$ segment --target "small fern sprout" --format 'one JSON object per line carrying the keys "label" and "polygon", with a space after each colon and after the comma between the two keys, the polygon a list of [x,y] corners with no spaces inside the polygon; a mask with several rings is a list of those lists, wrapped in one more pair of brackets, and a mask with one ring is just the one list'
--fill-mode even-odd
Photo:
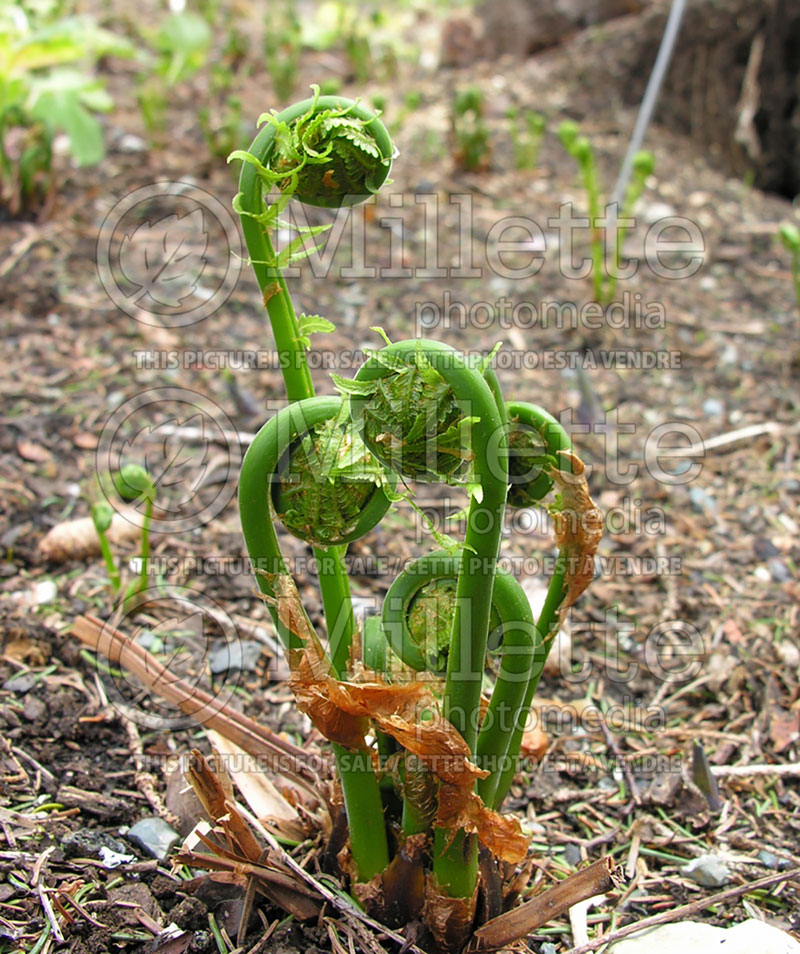
{"label": "small fern sprout", "polygon": [[142,520],[138,578],[130,583],[124,594],[124,604],[127,608],[136,595],[147,588],[151,545],[150,540],[150,530],[155,499],[157,491],[156,484],[149,472],[143,466],[136,464],[129,464],[122,467],[113,478],[114,487],[121,498],[129,502],[144,503],[144,512]]}
{"label": "small fern sprout", "polygon": [[393,156],[393,147],[388,133],[378,116],[359,102],[336,96],[320,96],[319,87],[313,86],[314,96],[282,111],[265,113],[258,119],[263,128],[247,152],[237,151],[231,154],[231,159],[240,159],[251,165],[268,190],[275,187],[309,205],[331,208],[360,203],[378,191],[387,179]]}
{"label": "small fern sprout", "polygon": [[91,504],[90,513],[99,542],[101,551],[112,588],[116,594],[121,587],[121,577],[112,553],[107,533],[111,526],[113,518],[113,509],[108,503],[102,501]]}
{"label": "small fern sprout", "polygon": [[566,432],[556,419],[542,408],[525,402],[508,402],[506,406],[509,422],[509,490],[507,501],[509,506],[518,509],[539,506],[553,488],[552,471],[560,467],[560,453],[571,449],[571,443]]}
{"label": "small fern sprout", "polygon": [[345,544],[361,537],[377,524],[389,508],[390,498],[384,491],[388,481],[385,472],[357,435],[351,422],[339,412],[310,426],[308,430],[295,438],[285,450],[278,462],[272,486],[272,501],[276,514],[286,528],[296,537],[314,545],[325,548]]}
{"label": "small fern sprout", "polygon": [[364,442],[383,465],[407,480],[456,483],[464,480],[471,455],[468,445],[468,433],[471,420],[463,411],[449,383],[427,360],[420,347],[401,358],[387,355],[381,351],[372,353],[380,374],[367,380],[357,377],[353,382],[336,377],[337,386],[350,397],[351,412]]}
{"label": "small fern sprout", "polygon": [[779,229],[779,235],[782,243],[785,249],[790,252],[792,259],[792,276],[795,294],[798,309],[800,312],[800,230],[792,223],[787,222],[782,224]]}

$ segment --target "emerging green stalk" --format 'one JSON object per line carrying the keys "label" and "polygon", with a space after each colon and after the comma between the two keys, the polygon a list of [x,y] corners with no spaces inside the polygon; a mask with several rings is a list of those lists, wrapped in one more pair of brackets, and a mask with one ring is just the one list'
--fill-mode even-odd
{"label": "emerging green stalk", "polygon": [[785,249],[790,252],[792,259],[792,277],[794,289],[798,309],[800,312],[800,231],[793,223],[784,223],[780,226],[779,234]]}
{"label": "emerging green stalk", "polygon": [[[594,150],[589,138],[579,135],[578,125],[572,121],[565,121],[558,127],[558,136],[565,149],[575,160],[578,166],[582,185],[586,193],[590,223],[592,262],[592,279],[594,300],[605,307],[613,301],[622,259],[622,249],[628,226],[619,223],[615,231],[615,238],[613,250],[613,269],[607,270],[606,254],[602,231],[599,226],[601,197]],[[632,157],[633,174],[624,196],[621,208],[617,210],[619,219],[627,220],[644,189],[646,180],[653,172],[655,159],[651,151],[641,150]]]}
{"label": "emerging green stalk", "polygon": [[[269,161],[285,143],[290,124],[313,123],[318,110],[343,117],[353,115],[365,128],[374,130],[382,176],[377,186],[387,175],[392,150],[388,135],[374,115],[359,105],[344,99],[316,96],[268,120],[247,153],[235,153],[233,157],[243,159],[237,205],[250,258],[266,306],[289,400],[295,402],[314,397],[314,390],[296,314],[268,230],[277,225],[277,213],[285,203],[277,202],[274,215],[265,205],[264,191],[274,185],[283,186],[286,193],[316,203],[318,196],[304,196],[297,186],[306,161],[312,165],[324,149],[309,148],[305,155],[295,148],[296,163],[282,178],[276,171],[269,175]],[[388,865],[388,849],[378,782],[370,763],[354,762],[340,746],[335,749],[349,823],[352,854],[361,879],[366,881]],[[343,550],[314,549],[320,569],[319,582],[330,635],[336,625],[336,644],[331,647],[334,669],[340,675],[345,672],[354,630],[349,584],[343,565]],[[280,552],[259,525],[271,522],[266,479],[273,471],[263,470],[255,441],[243,465],[240,499],[243,526],[251,559],[257,567],[262,559],[280,559]],[[356,201],[356,187],[339,197],[340,203]],[[360,197],[373,185],[368,182]],[[276,143],[276,132],[284,137]],[[264,591],[264,577],[258,581]],[[289,187],[284,184],[288,175]]]}
{"label": "emerging green stalk", "polygon": [[113,510],[107,503],[99,502],[91,505],[91,515],[100,545],[101,551],[112,588],[115,594],[121,589],[121,577],[110,547],[107,532],[111,525],[113,517]]}

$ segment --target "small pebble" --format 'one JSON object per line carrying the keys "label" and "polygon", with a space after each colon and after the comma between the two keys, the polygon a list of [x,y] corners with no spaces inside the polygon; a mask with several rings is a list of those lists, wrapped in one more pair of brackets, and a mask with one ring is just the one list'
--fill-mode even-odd
{"label": "small pebble", "polygon": [[762,849],[758,853],[757,857],[764,865],[770,868],[777,869],[778,867],[779,861],[778,857],[771,852]]}
{"label": "small pebble", "polygon": [[660,202],[653,202],[644,205],[640,212],[640,217],[646,224],[651,225],[663,219],[677,215],[674,207],[666,203]]}
{"label": "small pebble", "polygon": [[226,642],[215,644],[208,656],[208,663],[211,673],[215,675],[232,670],[236,670],[248,672],[255,670],[262,653],[262,645],[256,641],[236,640],[230,643]]}
{"label": "small pebble", "polygon": [[576,867],[581,861],[581,853],[580,848],[576,845],[568,842],[565,847],[564,854],[565,861],[572,867]]}
{"label": "small pebble", "polygon": [[713,199],[712,194],[706,191],[695,191],[688,195],[687,200],[689,205],[694,208],[698,208],[712,203]]}
{"label": "small pebble", "polygon": [[793,577],[791,572],[784,562],[778,559],[769,559],[768,564],[772,580],[777,583],[782,583],[791,581]]}
{"label": "small pebble", "polygon": [[689,491],[689,496],[692,507],[699,512],[709,514],[717,512],[717,504],[715,499],[703,489],[699,487],[691,487]]}
{"label": "small pebble", "polygon": [[26,693],[33,687],[34,683],[33,677],[27,674],[22,674],[11,678],[4,682],[2,688],[7,691],[22,694]]}
{"label": "small pebble", "polygon": [[785,666],[794,669],[800,667],[800,648],[789,640],[785,640],[775,646],[777,652]]}
{"label": "small pebble", "polygon": [[35,695],[31,694],[25,696],[25,701],[22,714],[27,721],[32,722],[43,721],[47,714],[47,705],[42,699]]}
{"label": "small pebble", "polygon": [[681,868],[681,872],[703,887],[712,888],[721,887],[731,882],[732,878],[731,870],[723,859],[717,855],[710,854],[696,858]]}
{"label": "small pebble", "polygon": [[126,133],[120,137],[117,146],[120,151],[126,153],[139,153],[148,151],[148,144],[141,138],[132,134]]}
{"label": "small pebble", "polygon": [[755,555],[758,560],[765,561],[780,555],[780,551],[768,538],[760,537],[756,537],[753,542],[753,550]]}
{"label": "small pebble", "polygon": [[113,869],[123,864],[127,864],[136,860],[135,855],[130,854],[123,852],[117,852],[103,845],[99,851],[99,858],[104,868],[109,869]]}
{"label": "small pebble", "polygon": [[710,398],[703,401],[702,410],[705,415],[711,417],[723,414],[725,409],[724,403],[718,399],[714,398]]}
{"label": "small pebble", "polygon": [[170,851],[180,839],[179,835],[165,820],[153,815],[138,822],[130,828],[126,835],[127,839],[148,854],[162,861],[166,859]]}
{"label": "small pebble", "polygon": [[58,589],[55,583],[51,580],[46,580],[36,583],[34,590],[34,605],[41,605],[53,602],[56,598],[58,594]]}
{"label": "small pebble", "polygon": [[146,628],[142,629],[135,638],[136,643],[142,648],[152,653],[159,653],[163,651],[163,641],[159,635]]}

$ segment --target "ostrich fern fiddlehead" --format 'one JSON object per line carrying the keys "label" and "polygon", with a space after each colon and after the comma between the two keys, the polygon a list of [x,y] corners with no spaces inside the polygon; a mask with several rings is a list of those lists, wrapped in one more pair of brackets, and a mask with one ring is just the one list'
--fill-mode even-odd
{"label": "ostrich fern fiddlehead", "polygon": [[[370,354],[352,381],[333,376],[342,398],[315,398],[305,355],[311,331],[328,330],[322,318],[297,320],[279,269],[288,259],[274,253],[269,234],[292,195],[312,204],[341,205],[372,194],[386,177],[393,148],[378,120],[358,103],[316,96],[279,114],[270,114],[248,153],[234,154],[244,162],[236,203],[281,358],[290,405],[263,425],[243,462],[239,498],[243,532],[259,586],[289,654],[297,705],[334,744],[348,820],[351,852],[358,882],[373,881],[363,898],[382,896],[382,911],[418,916],[422,908],[423,860],[432,849],[433,863],[424,891],[458,914],[447,920],[454,933],[439,943],[460,946],[473,920],[479,840],[506,861],[523,857],[527,844],[516,823],[495,813],[513,779],[524,723],[548,651],[564,612],[588,582],[599,529],[580,463],[559,423],[542,408],[518,402],[506,403],[488,358],[477,363],[442,342],[413,340],[391,343]],[[398,497],[393,488],[396,480],[463,484],[469,496],[464,543],[422,557],[390,586],[381,615],[365,621],[362,660],[352,659],[354,627],[344,556],[348,544],[374,527]],[[505,507],[540,506],[557,489],[553,510],[560,557],[540,619],[534,623],[525,593],[513,576],[497,569]],[[276,520],[316,549],[328,640],[326,648],[302,607],[275,529]],[[393,804],[381,796],[376,766],[401,794],[399,851],[390,864],[386,824]],[[489,705],[481,699],[488,651],[498,653],[499,667]],[[593,516],[588,534],[565,518],[570,508]],[[371,747],[364,732],[370,722],[377,742]],[[279,197],[265,206],[265,192],[275,188]]]}

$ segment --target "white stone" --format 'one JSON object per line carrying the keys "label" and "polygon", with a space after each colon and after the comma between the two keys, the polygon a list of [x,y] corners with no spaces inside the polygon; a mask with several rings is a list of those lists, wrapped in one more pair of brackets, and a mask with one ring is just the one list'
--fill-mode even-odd
{"label": "white stone", "polygon": [[759,920],[749,919],[730,928],[720,928],[700,922],[686,921],[663,925],[635,935],[609,947],[609,954],[708,954],[709,950],[717,951],[721,954],[793,954],[800,954],[800,945],[788,934]]}

